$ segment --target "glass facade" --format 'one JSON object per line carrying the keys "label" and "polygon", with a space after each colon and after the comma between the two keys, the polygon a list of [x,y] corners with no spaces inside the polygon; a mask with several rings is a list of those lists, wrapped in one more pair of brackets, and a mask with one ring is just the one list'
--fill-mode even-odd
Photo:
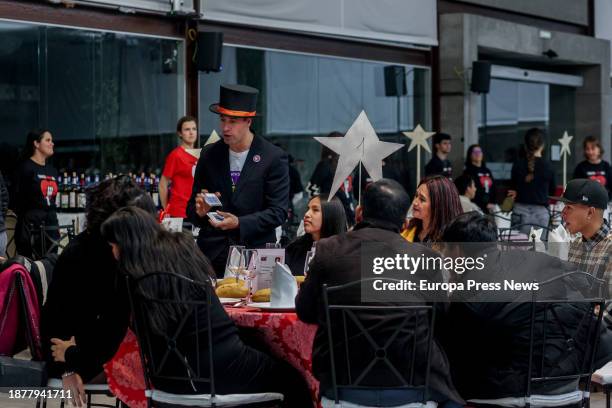
{"label": "glass facade", "polygon": [[[406,75],[406,94],[402,96],[386,96],[385,81],[385,71],[386,63],[315,55],[228,46],[223,47],[223,70],[218,73],[200,73],[200,131],[204,142],[213,129],[219,132],[219,117],[209,111],[209,105],[218,101],[220,85],[226,83],[239,83],[252,86],[260,90],[258,113],[262,116],[254,121],[254,131],[282,147],[292,155],[305,187],[320,157],[321,146],[313,137],[324,136],[333,131],[346,132],[362,110],[364,110],[381,140],[405,143],[409,140],[401,132],[411,130],[419,123],[426,128],[430,128],[430,71],[426,68],[403,65],[399,75]],[[415,168],[414,150],[408,154],[407,149],[401,149],[388,158],[385,164],[392,167],[400,180],[409,190],[413,191]]]}
{"label": "glass facade", "polygon": [[94,173],[141,171],[160,171],[167,153],[176,145],[175,126],[177,119],[184,111],[185,91],[183,42],[178,40],[12,22],[0,21],[0,170],[9,175],[17,160],[28,130],[36,128],[46,128],[53,134],[55,145],[55,154],[52,159],[53,165],[60,170]]}
{"label": "glass facade", "polygon": [[[479,142],[483,148],[487,165],[498,180],[510,180],[512,164],[521,153],[525,133],[529,128],[536,127],[544,130],[547,136],[544,156],[550,160],[557,172],[557,179],[562,180],[562,165],[556,154],[559,139],[565,130],[572,136],[575,130],[575,88],[567,86],[502,79],[492,79],[489,94],[480,96],[479,122]],[[571,154],[568,158],[568,169],[572,169],[581,158]],[[483,105],[486,99],[486,112]],[[486,126],[484,118],[486,113]]]}

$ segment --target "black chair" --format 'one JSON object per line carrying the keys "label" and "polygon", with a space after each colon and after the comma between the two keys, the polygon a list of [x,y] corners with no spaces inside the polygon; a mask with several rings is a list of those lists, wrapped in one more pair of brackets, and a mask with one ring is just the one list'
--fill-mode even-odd
{"label": "black chair", "polygon": [[[509,228],[498,229],[498,240],[503,241],[513,241],[513,232],[520,232],[521,228],[526,227],[538,229],[543,229],[541,240],[546,243],[549,233],[552,231],[549,227],[536,224],[528,223],[523,223],[521,224],[514,224]],[[530,242],[536,238],[533,235],[527,238]]]}
{"label": "black chair", "polygon": [[76,235],[74,222],[70,225],[61,225],[49,226],[42,223],[38,226],[31,224],[28,227],[33,260],[37,260],[42,259],[51,254],[56,254],[62,251]]}
{"label": "black chair", "polygon": [[[603,295],[604,281],[584,272],[575,271],[564,274],[539,283],[540,290],[532,292],[530,308],[529,350],[524,395],[520,397],[501,397],[497,399],[474,399],[467,402],[472,406],[524,407],[539,406],[572,406],[589,407],[591,378],[596,353],[598,345],[605,301]],[[563,285],[566,279],[581,279],[588,284],[589,290],[580,299],[556,298],[544,294],[553,292],[554,285]],[[560,316],[561,308],[574,307],[580,323],[575,327],[569,327]],[[569,368],[564,357],[575,355],[574,366]],[[560,356],[556,361],[549,361],[552,352]],[[559,350],[559,334],[563,342],[563,349]],[[561,369],[563,375],[559,372],[561,363],[565,366]]]}
{"label": "black chair", "polygon": [[[166,272],[153,272],[133,280],[127,277],[129,299],[133,314],[134,329],[140,348],[140,352],[144,367],[145,391],[149,407],[171,406],[176,407],[184,406],[215,407],[277,407],[283,399],[283,395],[276,393],[265,393],[220,395],[216,393],[213,363],[214,349],[210,311],[212,286],[206,282],[198,282],[178,274]],[[181,319],[173,328],[172,333],[160,334],[152,328],[150,319],[151,311],[158,305],[189,307]],[[178,298],[155,298],[145,295],[142,289],[144,285],[168,285],[172,283],[191,286],[195,293],[203,293],[203,299],[186,301]],[[169,383],[188,388],[189,393],[177,394],[154,389],[152,384]],[[154,343],[159,346],[159,341],[163,342],[165,351],[162,356],[155,353]],[[193,341],[178,341],[187,329]],[[196,394],[198,388],[203,386],[209,388],[210,392],[206,394]],[[208,364],[201,363],[200,353],[208,353]],[[187,359],[189,355],[196,356],[192,362]],[[206,327],[201,327],[202,321],[206,321]]]}
{"label": "black chair", "polygon": [[[375,279],[366,279],[337,286],[330,287],[323,284],[323,297],[326,316],[325,326],[327,333],[331,372],[333,399],[322,394],[322,407],[338,406],[346,393],[355,391],[369,393],[387,392],[404,393],[407,400],[401,404],[418,403],[427,404],[429,396],[429,377],[435,316],[435,307],[427,304],[379,305],[363,305],[358,302],[333,301],[336,296],[344,294],[343,299],[359,299],[361,285]],[[392,355],[397,355],[398,348],[403,358],[400,364],[392,360]],[[404,361],[411,361],[408,367]],[[360,406],[352,402],[352,406]]]}

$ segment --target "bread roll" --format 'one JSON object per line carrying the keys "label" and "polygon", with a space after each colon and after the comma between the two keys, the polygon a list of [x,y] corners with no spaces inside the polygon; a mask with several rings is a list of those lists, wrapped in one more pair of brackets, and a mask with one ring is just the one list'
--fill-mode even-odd
{"label": "bread roll", "polygon": [[242,284],[238,283],[238,284],[234,282],[233,284],[226,284],[221,286],[216,289],[216,293],[218,297],[233,298],[242,298],[246,297],[249,289],[245,287],[243,283]]}
{"label": "bread roll", "polygon": [[252,301],[255,302],[269,302],[270,300],[271,289],[269,288],[265,288],[267,289],[262,289],[255,292],[252,297]]}
{"label": "bread roll", "polygon": [[239,284],[237,285],[245,286],[246,285],[244,280],[240,279],[237,281],[235,277],[229,277],[231,278],[226,278],[217,281],[217,288],[222,287],[220,286],[235,284],[233,285]]}

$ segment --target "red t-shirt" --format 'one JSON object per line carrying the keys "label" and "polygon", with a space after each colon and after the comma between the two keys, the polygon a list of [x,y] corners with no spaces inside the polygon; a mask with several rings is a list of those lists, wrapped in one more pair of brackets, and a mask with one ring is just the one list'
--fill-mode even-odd
{"label": "red t-shirt", "polygon": [[198,159],[192,155],[185,151],[185,149],[180,146],[176,148],[167,156],[165,166],[162,174],[171,181],[171,188],[170,195],[166,211],[171,217],[177,217],[186,218],[186,210],[187,202],[191,196],[194,178],[195,168]]}

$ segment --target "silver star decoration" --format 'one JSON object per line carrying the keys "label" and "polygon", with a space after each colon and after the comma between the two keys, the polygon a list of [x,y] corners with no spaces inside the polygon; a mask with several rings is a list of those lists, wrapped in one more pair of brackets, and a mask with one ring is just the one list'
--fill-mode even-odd
{"label": "silver star decoration", "polygon": [[431,153],[431,150],[428,143],[427,144],[427,139],[434,135],[436,132],[427,132],[422,128],[420,124],[418,124],[415,129],[411,132],[403,132],[403,134],[411,140],[408,150],[409,151],[413,150],[415,147],[420,146],[424,148],[427,152]]}
{"label": "silver star decoration", "polygon": [[216,142],[221,139],[220,138],[220,137],[216,131],[216,130],[213,129],[209,137],[204,145],[205,146]]}
{"label": "silver star decoration", "polygon": [[562,138],[558,139],[559,143],[560,141],[561,147],[560,153],[562,156],[565,152],[566,153],[571,156],[571,150],[570,152],[569,144],[573,138],[573,136],[569,136],[568,132],[566,131],[565,131]]}
{"label": "silver star decoration", "polygon": [[338,163],[331,188],[329,194],[329,199],[333,198],[336,193],[344,181],[353,171],[358,164],[362,163],[365,168],[374,182],[382,178],[382,160],[399,149],[404,145],[397,143],[384,142],[380,141],[372,125],[367,117],[366,113],[362,111],[346,133],[344,137],[315,137],[316,140],[330,149],[339,155]]}

